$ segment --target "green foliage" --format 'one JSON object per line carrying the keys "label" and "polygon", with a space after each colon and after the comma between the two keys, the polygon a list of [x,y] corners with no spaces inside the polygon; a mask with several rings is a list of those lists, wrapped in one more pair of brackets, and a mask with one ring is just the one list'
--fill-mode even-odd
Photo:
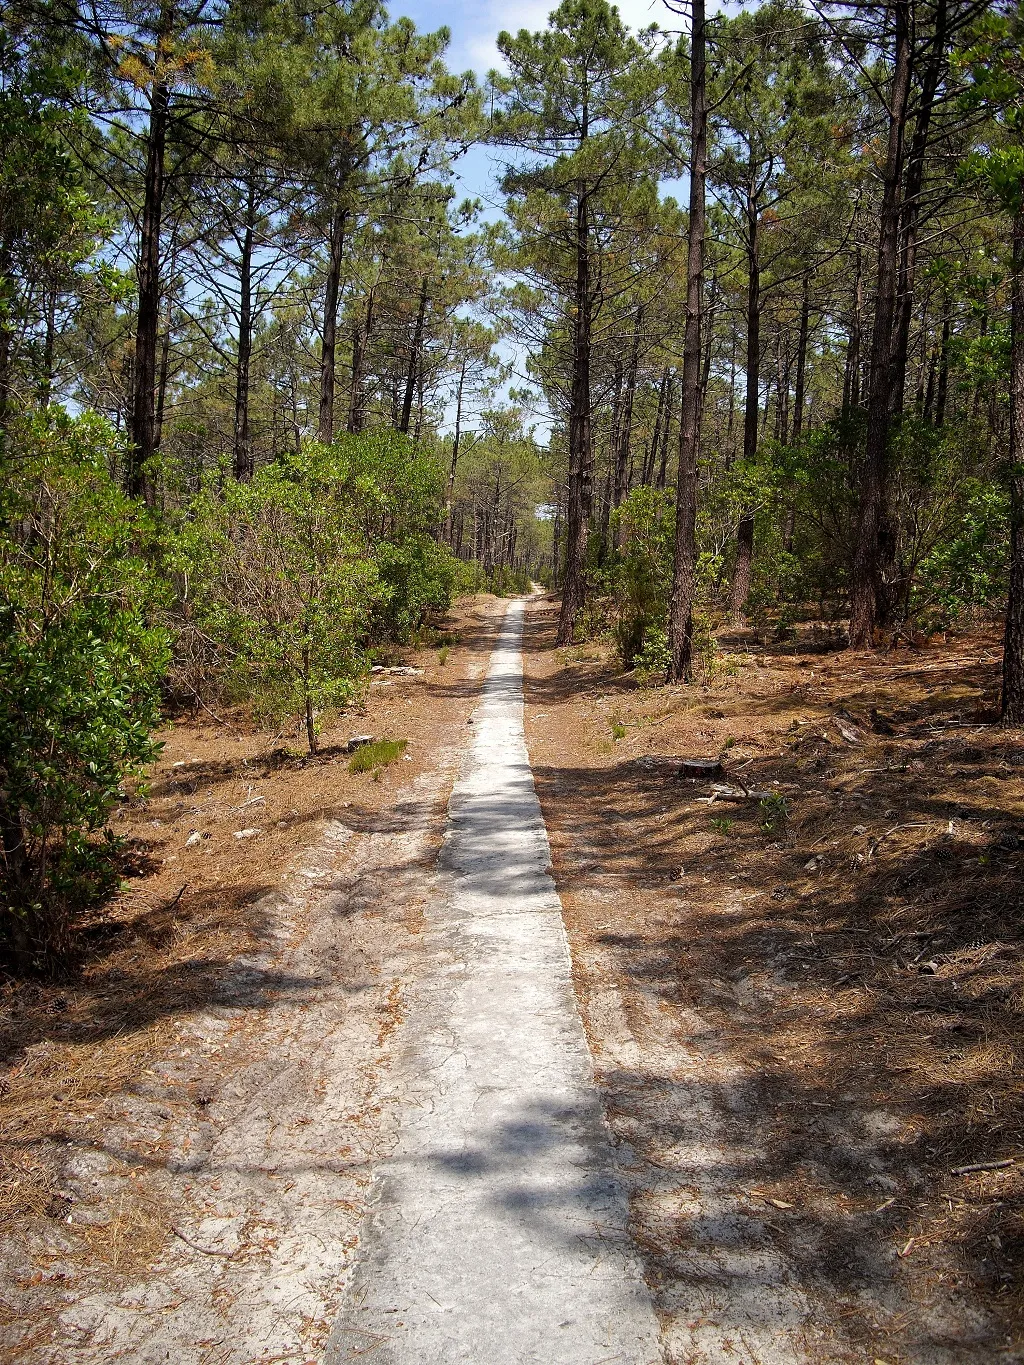
{"label": "green foliage", "polygon": [[381,740],[360,746],[349,761],[349,770],[354,774],[377,771],[394,763],[402,756],[408,744],[408,740]]}
{"label": "green foliage", "polygon": [[637,680],[646,685],[664,680],[671,660],[667,631],[662,626],[651,626],[645,631],[643,645],[632,661]]}
{"label": "green foliage", "polygon": [[1009,500],[1004,490],[985,481],[971,479],[958,489],[954,514],[945,535],[940,536],[919,564],[910,600],[911,615],[925,629],[938,629],[957,621],[974,609],[997,610],[1006,593],[1005,546],[1008,538]]}
{"label": "green foliage", "polygon": [[158,716],[158,686],[167,661],[167,633],[149,623],[160,596],[159,585],[140,550],[150,532],[144,512],[124,498],[106,471],[117,459],[118,441],[105,422],[91,414],[74,421],[57,410],[11,426],[4,437],[0,499],[0,828],[4,873],[0,895],[0,947],[26,967],[66,948],[69,915],[116,881],[113,837],[97,838],[127,778],[140,772],[158,750],[150,736]]}
{"label": "green foliage", "polygon": [[712,817],[710,821],[712,827],[721,835],[727,836],[733,827],[734,820],[728,817]]}
{"label": "green foliage", "polygon": [[623,666],[629,668],[640,662],[641,668],[650,671],[665,651],[665,621],[671,573],[674,514],[667,497],[648,487],[639,487],[631,492],[613,516],[613,524],[619,540],[619,550],[607,574],[607,582],[616,608],[615,641]]}
{"label": "green foliage", "polygon": [[[429,610],[448,607],[457,584],[457,567],[449,553],[430,538],[427,527],[437,521],[440,469],[407,440],[390,431],[343,438],[330,447],[311,444],[260,469],[250,483],[211,481],[193,502],[170,551],[179,589],[176,623],[183,653],[196,657],[195,638],[208,644],[208,672],[230,695],[250,701],[258,714],[269,719],[302,718],[311,752],[316,749],[320,717],[349,702],[367,669],[371,647],[406,638]],[[185,685],[198,694],[201,689],[186,677]]]}
{"label": "green foliage", "polygon": [[765,833],[780,834],[786,830],[788,818],[788,805],[786,799],[780,793],[770,792],[759,801],[759,811],[761,819],[761,828]]}
{"label": "green foliage", "polygon": [[67,327],[89,279],[102,282],[109,269],[89,260],[104,225],[88,193],[72,150],[86,128],[84,116],[70,111],[78,71],[65,45],[74,41],[71,33],[53,34],[47,42],[29,42],[19,21],[7,28],[7,14],[0,26],[0,269],[0,406],[16,395],[24,401],[33,391],[47,393],[52,383],[52,349],[54,326]]}
{"label": "green foliage", "polygon": [[528,568],[516,568],[506,565],[499,566],[488,572],[478,563],[472,563],[464,566],[458,582],[460,590],[466,592],[489,592],[499,597],[515,597],[528,595],[532,589],[532,576]]}
{"label": "green foliage", "polygon": [[613,740],[618,741],[626,737],[627,732],[627,728],[621,721],[613,721],[611,725],[611,732]]}

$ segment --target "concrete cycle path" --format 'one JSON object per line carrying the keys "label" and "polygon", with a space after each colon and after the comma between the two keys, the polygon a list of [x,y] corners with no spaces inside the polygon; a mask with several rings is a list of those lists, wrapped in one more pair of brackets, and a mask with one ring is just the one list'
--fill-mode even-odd
{"label": "concrete cycle path", "polygon": [[400,1136],[386,1167],[342,1314],[328,1344],[328,1365],[359,1359],[382,1365],[655,1365],[662,1360],[656,1319],[627,1230],[627,1201],[618,1181],[573,988],[559,900],[548,869],[551,857],[524,738],[521,641],[524,602],[511,602],[490,663],[473,739],[452,796],[441,866],[449,889],[428,915],[430,979],[414,988],[405,1024],[408,1045],[396,1081],[401,1087]]}

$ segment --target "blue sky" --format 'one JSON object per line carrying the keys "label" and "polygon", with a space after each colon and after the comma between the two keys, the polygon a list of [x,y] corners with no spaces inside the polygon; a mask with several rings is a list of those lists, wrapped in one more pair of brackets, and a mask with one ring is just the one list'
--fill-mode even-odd
{"label": "blue sky", "polygon": [[[539,30],[546,26],[548,14],[556,7],[550,0],[465,0],[465,4],[452,0],[393,0],[388,7],[393,17],[404,14],[413,19],[418,28],[429,31],[445,25],[451,30],[452,40],[448,55],[448,65],[457,70],[473,69],[480,75],[500,63],[495,41],[498,31]],[[669,28],[678,28],[682,22],[659,0],[621,0],[617,7],[625,22],[632,27],[643,27],[653,23]]]}
{"label": "blue sky", "polygon": [[[449,68],[460,72],[471,68],[482,81],[489,70],[502,65],[495,41],[500,31],[540,30],[546,27],[548,15],[556,6],[557,0],[454,0],[390,0],[388,7],[392,19],[404,15],[412,19],[420,31],[432,31],[445,25],[451,31],[451,42],[445,57]],[[475,146],[455,164],[461,197],[474,197],[483,200],[485,216],[493,220],[501,215],[501,196],[497,186],[496,151],[485,146]],[[671,31],[679,31],[683,21],[660,0],[619,0],[618,7],[623,20],[632,28],[644,28],[654,23]],[[517,372],[510,384],[523,384],[525,355],[512,338],[504,338],[497,348],[503,359],[515,363]],[[545,412],[536,412],[539,439],[547,436],[548,422]],[[450,404],[444,425],[451,427],[455,408]]]}
{"label": "blue sky", "polygon": [[[472,68],[482,80],[489,70],[501,64],[495,41],[500,30],[518,31],[523,28],[533,31],[545,28],[549,13],[556,7],[552,0],[427,0],[391,0],[388,7],[393,19],[406,14],[422,32],[447,26],[452,36],[446,59],[448,66],[457,72]],[[484,199],[488,217],[497,216],[499,208],[491,150],[476,146],[456,164],[463,194]],[[622,0],[617,6],[625,22],[636,29],[654,23],[671,30],[679,30],[683,21],[660,0]]]}

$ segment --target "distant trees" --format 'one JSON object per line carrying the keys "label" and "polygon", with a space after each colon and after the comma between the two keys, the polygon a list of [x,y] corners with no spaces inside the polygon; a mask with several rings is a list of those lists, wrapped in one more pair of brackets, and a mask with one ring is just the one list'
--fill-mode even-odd
{"label": "distant trees", "polygon": [[[160,685],[181,700],[208,690],[300,718],[313,748],[323,714],[356,689],[374,648],[407,636],[460,586],[524,589],[538,572],[562,586],[558,642],[603,627],[642,674],[683,682],[706,674],[714,624],[726,617],[783,636],[798,614],[815,613],[863,649],[1006,607],[1002,712],[1007,724],[1024,724],[1024,165],[1021,160],[1024,18],[1017,0],[770,1],[732,18],[680,0],[685,34],[631,33],[607,0],[563,0],[541,32],[499,35],[506,70],[485,88],[445,66],[446,30],[425,35],[372,0],[313,10],[288,0],[247,7],[214,0],[0,2],[0,559],[7,613],[0,665],[14,700],[0,719],[0,822],[9,893],[0,938],[23,956],[52,932],[28,912],[103,880],[97,833],[118,782],[144,763]],[[457,159],[482,138],[501,157],[502,220],[456,193]]]}
{"label": "distant trees", "polygon": [[497,41],[510,73],[496,82],[501,99],[491,120],[490,140],[521,155],[510,164],[503,179],[510,228],[508,264],[524,282],[510,302],[537,318],[535,366],[541,371],[550,401],[565,423],[568,464],[565,499],[564,564],[558,638],[563,643],[571,640],[584,599],[587,546],[594,494],[594,348],[624,302],[631,313],[643,237],[653,232],[661,154],[650,130],[662,84],[651,34],[631,36],[607,0],[564,0],[541,33],[500,34]]}

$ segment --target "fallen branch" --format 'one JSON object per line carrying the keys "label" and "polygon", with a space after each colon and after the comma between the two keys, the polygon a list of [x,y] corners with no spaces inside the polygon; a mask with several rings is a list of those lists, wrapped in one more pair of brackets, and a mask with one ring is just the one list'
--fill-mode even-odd
{"label": "fallen branch", "polygon": [[986,1161],[968,1164],[952,1169],[951,1174],[955,1176],[960,1176],[972,1173],[1005,1169],[1016,1165],[1016,1159],[1002,1159],[1000,1160]]}
{"label": "fallen branch", "polygon": [[737,802],[766,800],[775,794],[770,791],[745,787],[741,790],[719,784],[712,784],[712,790],[714,797]]}
{"label": "fallen branch", "polygon": [[175,1225],[171,1223],[170,1228],[171,1232],[192,1249],[209,1256],[218,1256],[228,1258],[233,1256],[236,1252],[204,1247],[191,1239]]}
{"label": "fallen branch", "polygon": [[188,887],[188,883],[185,883],[171,900],[167,904],[164,908],[165,911],[173,909],[180,901],[184,893]]}

